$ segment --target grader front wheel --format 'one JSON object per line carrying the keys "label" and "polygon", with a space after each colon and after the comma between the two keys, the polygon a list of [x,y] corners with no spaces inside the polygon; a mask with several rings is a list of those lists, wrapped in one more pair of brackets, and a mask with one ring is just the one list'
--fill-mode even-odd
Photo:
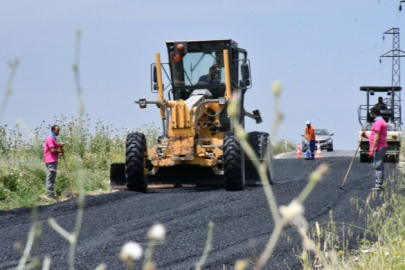
{"label": "grader front wheel", "polygon": [[226,132],[224,138],[223,150],[224,170],[224,183],[226,191],[239,191],[244,189],[245,183],[245,169],[244,154],[242,149],[233,132]]}
{"label": "grader front wheel", "polygon": [[145,178],[144,171],[144,151],[146,151],[146,142],[145,135],[141,133],[131,133],[127,135],[126,146],[126,159],[125,166],[127,189],[132,191],[147,192],[147,182]]}

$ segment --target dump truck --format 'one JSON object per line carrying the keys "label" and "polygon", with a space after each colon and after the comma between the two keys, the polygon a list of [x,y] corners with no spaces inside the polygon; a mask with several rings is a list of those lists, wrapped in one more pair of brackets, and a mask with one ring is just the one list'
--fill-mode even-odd
{"label": "dump truck", "polygon": [[[245,115],[258,123],[263,122],[259,110],[249,112],[244,109],[245,92],[252,87],[250,64],[246,50],[239,47],[236,41],[229,39],[221,40],[179,41],[166,42],[168,57],[168,63],[161,63],[160,52],[155,55],[156,63],[151,64],[151,91],[157,94],[157,101],[142,99],[134,101],[142,110],[151,107],[159,110],[163,133],[152,146],[148,148],[144,134],[137,132],[128,134],[126,141],[125,163],[111,163],[110,179],[112,188],[125,186],[127,190],[133,191],[146,192],[149,184],[171,184],[175,185],[192,184],[204,186],[221,185],[228,191],[244,190],[245,185],[259,183],[260,179],[251,160],[247,158],[233,130],[233,121],[227,111],[227,106],[232,99],[238,99],[240,115],[238,122],[244,127]],[[254,131],[248,133],[248,142],[253,148],[259,160],[268,164],[267,175],[271,185],[273,182],[273,160],[271,155],[266,155],[267,150],[271,153],[271,140],[269,134],[265,132]],[[168,82],[165,88],[163,82],[163,72]]]}
{"label": "dump truck", "polygon": [[[362,132],[365,131],[367,135],[370,135],[373,123],[373,119],[370,115],[370,109],[376,105],[370,103],[371,97],[378,93],[383,99],[385,105],[382,109],[380,108],[381,115],[387,123],[387,138],[388,150],[385,157],[385,161],[388,162],[398,163],[400,155],[402,134],[401,127],[402,123],[401,110],[401,103],[399,97],[398,92],[402,90],[400,86],[361,86],[360,91],[366,92],[366,101],[367,103],[358,107],[358,119],[362,129],[358,134],[358,140],[360,147],[360,162],[371,162],[372,160],[369,156],[369,142],[368,138],[362,138]],[[385,95],[386,97],[382,97],[381,95]]]}

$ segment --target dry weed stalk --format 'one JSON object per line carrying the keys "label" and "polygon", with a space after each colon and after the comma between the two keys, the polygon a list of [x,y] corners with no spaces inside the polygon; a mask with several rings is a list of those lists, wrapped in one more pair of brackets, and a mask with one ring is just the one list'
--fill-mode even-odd
{"label": "dry weed stalk", "polygon": [[[50,226],[69,242],[70,246],[69,253],[69,270],[74,270],[75,266],[75,258],[78,239],[80,235],[83,219],[85,203],[85,193],[84,186],[83,171],[81,167],[81,164],[78,160],[77,165],[78,193],[77,201],[78,207],[74,230],[71,234],[57,224],[56,220],[52,218],[48,219]],[[75,78],[76,86],[76,90],[78,98],[78,105],[79,117],[83,117],[84,111],[84,105],[82,99],[82,89],[80,84],[79,67],[79,57],[80,47],[81,31],[82,30],[78,29],[76,35],[76,45],[75,64],[74,62],[73,67]],[[77,140],[73,144],[74,149],[79,147]],[[97,269],[101,269],[105,266],[101,265]]]}
{"label": "dry weed stalk", "polygon": [[7,83],[6,85],[4,97],[1,103],[0,108],[0,122],[5,109],[8,102],[9,97],[12,95],[13,91],[12,86],[13,82],[17,69],[19,62],[19,60],[17,59],[13,60],[15,61],[9,63],[9,67],[10,71]]}
{"label": "dry weed stalk", "polygon": [[[303,216],[304,210],[303,203],[323,176],[328,170],[328,165],[320,165],[318,169],[311,174],[307,185],[298,197],[291,202],[288,206],[282,206],[278,208],[273,191],[266,173],[269,162],[260,162],[253,149],[249,144],[247,140],[247,134],[243,127],[238,121],[240,112],[239,109],[239,101],[235,94],[228,107],[228,113],[231,117],[235,133],[245,153],[251,160],[259,174],[266,198],[275,224],[275,228],[270,237],[264,250],[255,265],[255,269],[262,269],[268,261],[285,226],[292,224],[301,235],[304,249],[316,250],[315,244],[307,237],[308,226],[307,222]],[[271,133],[273,139],[275,138],[279,127],[283,119],[283,114],[279,112],[279,99],[282,92],[282,85],[278,82],[273,83],[273,93],[275,101],[274,108],[274,120]],[[270,144],[266,154],[265,161],[270,160],[272,156]]]}
{"label": "dry weed stalk", "polygon": [[199,262],[196,263],[196,265],[195,269],[197,270],[201,270],[205,263],[212,248],[212,244],[213,234],[214,223],[211,221],[208,226],[208,234],[206,244],[202,255],[199,261]]}

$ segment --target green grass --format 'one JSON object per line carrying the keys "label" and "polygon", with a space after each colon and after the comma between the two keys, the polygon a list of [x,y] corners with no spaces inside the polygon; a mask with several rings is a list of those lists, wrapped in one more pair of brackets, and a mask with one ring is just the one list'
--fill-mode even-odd
{"label": "green grass", "polygon": [[[55,118],[55,122],[62,128],[58,141],[65,143],[65,154],[66,164],[60,155],[58,166],[57,180],[55,184],[55,192],[58,197],[65,198],[66,191],[71,190],[71,181],[73,185],[73,190],[77,190],[77,168],[81,167],[86,192],[101,190],[101,191],[109,191],[109,173],[110,163],[117,162],[124,162],[125,144],[126,135],[130,132],[137,131],[145,133],[149,146],[156,142],[159,130],[153,123],[134,130],[124,128],[116,129],[111,125],[105,125],[99,120],[93,125],[90,118],[83,119],[79,117],[68,119],[62,115]],[[0,126],[0,209],[8,209],[25,206],[50,203],[45,196],[45,187],[46,171],[43,159],[43,145],[51,127],[44,123],[30,132],[20,124],[12,128],[5,126]],[[29,139],[24,139],[22,133],[29,133]]]}
{"label": "green grass", "polygon": [[272,147],[273,155],[277,155],[278,154],[287,152],[294,151],[296,148],[295,144],[291,141],[287,140],[278,140],[280,141],[276,141]]}
{"label": "green grass", "polygon": [[[375,193],[371,193],[365,202],[355,199],[352,200],[353,206],[359,210],[359,214],[365,217],[367,221],[367,228],[362,228],[365,236],[354,240],[348,225],[346,224],[346,232],[343,236],[337,233],[339,227],[341,228],[342,224],[336,224],[333,220],[333,213],[331,213],[331,219],[329,223],[324,225],[319,226],[319,230],[313,229],[311,238],[316,240],[317,252],[303,252],[302,257],[304,269],[359,269],[363,270],[374,269],[405,269],[405,179],[403,174],[398,181],[389,180],[385,192]],[[348,247],[348,240],[357,241],[357,248],[351,251]],[[376,208],[376,200],[378,200],[378,205]]]}
{"label": "green grass", "polygon": [[[369,233],[367,235],[371,237],[366,239],[361,243],[359,250],[352,255],[348,259],[347,265],[356,269],[405,269],[405,187],[404,176],[402,175],[400,180],[396,182],[392,180],[388,182],[387,190],[374,196],[371,195],[365,204],[365,215],[367,216]],[[383,199],[384,203],[380,206],[376,208],[369,205],[377,196]],[[375,241],[368,241],[368,239],[375,239]]]}

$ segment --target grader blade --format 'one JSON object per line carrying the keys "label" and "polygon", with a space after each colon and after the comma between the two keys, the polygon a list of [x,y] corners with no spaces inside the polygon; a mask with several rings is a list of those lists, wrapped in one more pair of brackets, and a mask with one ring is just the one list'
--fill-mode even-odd
{"label": "grader blade", "polygon": [[112,163],[110,166],[110,185],[111,189],[124,189],[126,188],[125,169],[125,163]]}
{"label": "grader blade", "polygon": [[165,167],[161,167],[155,175],[148,175],[148,184],[193,184],[210,186],[214,186],[223,185],[223,175],[217,175],[213,172],[212,168],[208,168],[199,166],[187,165],[175,165],[177,166]]}

